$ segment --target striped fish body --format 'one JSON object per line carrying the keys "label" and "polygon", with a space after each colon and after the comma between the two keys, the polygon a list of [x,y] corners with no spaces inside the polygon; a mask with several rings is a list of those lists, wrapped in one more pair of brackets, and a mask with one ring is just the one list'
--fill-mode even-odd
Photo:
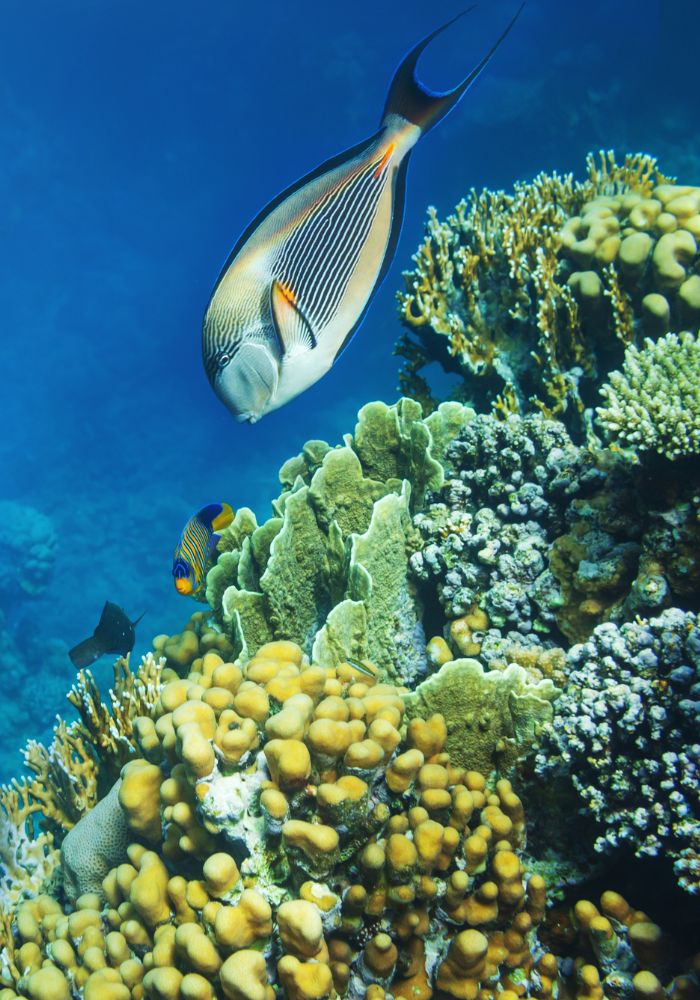
{"label": "striped fish body", "polygon": [[327,372],[358,324],[380,279],[392,236],[400,224],[406,173],[402,168],[409,151],[420,135],[420,128],[398,119],[344,161],[309,179],[271,210],[235,254],[219,282],[204,320],[205,339],[230,358],[214,385],[239,419],[253,421],[288,402]]}
{"label": "striped fish body", "polygon": [[446,24],[422,41],[401,63],[392,83],[380,129],[375,135],[318,168],[282,194],[263,210],[239,239],[219,277],[204,318],[202,338],[204,368],[216,393],[238,420],[254,422],[304,391],[330,369],[358,326],[392,259],[402,221],[406,170],[410,151],[423,133],[448,112],[481,71],[514,22],[462,84],[447,94],[430,94],[415,77],[415,67],[421,51]]}
{"label": "striped fish body", "polygon": [[206,506],[190,518],[184,528],[173,557],[173,567],[172,572],[176,589],[181,594],[204,600],[204,586],[208,567],[220,536],[216,533],[232,522],[234,514],[232,508],[227,503],[215,503]]}

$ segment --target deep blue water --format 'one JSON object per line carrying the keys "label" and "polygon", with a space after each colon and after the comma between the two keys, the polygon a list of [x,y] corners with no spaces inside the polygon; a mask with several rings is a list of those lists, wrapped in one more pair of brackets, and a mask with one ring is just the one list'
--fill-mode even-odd
{"label": "deep blue water", "polygon": [[[5,0],[0,37],[0,301],[2,381],[0,400],[0,498],[50,517],[58,542],[55,571],[43,594],[31,598],[18,589],[15,543],[26,529],[9,513],[0,530],[0,660],[3,669],[4,717],[0,732],[0,780],[19,770],[17,747],[33,736],[46,739],[74,672],[65,650],[92,630],[106,597],[143,619],[134,655],[146,651],[153,633],[177,630],[196,606],[174,593],[170,572],[172,549],[187,516],[208,501],[225,499],[267,517],[280,463],[313,436],[335,441],[353,427],[357,407],[371,398],[395,399],[398,364],[391,351],[399,333],[393,296],[421,236],[428,203],[446,213],[471,186],[506,187],[543,169],[582,172],[585,153],[602,147],[654,153],[664,169],[689,183],[700,183],[694,47],[700,16],[691,2],[529,0],[519,23],[481,79],[450,117],[423,141],[412,156],[404,229],[396,259],[357,337],[333,371],[307,393],[254,427],[237,425],[209,389],[200,361],[200,322],[213,282],[237,235],[265,203],[302,173],[375,130],[392,71],[403,53],[425,33],[460,10],[457,0],[358,0],[351,6],[310,0],[256,4],[64,0]],[[515,2],[483,3],[432,46],[422,65],[423,79],[437,87],[452,85],[477,61],[513,13]],[[111,675],[108,658],[95,671],[104,680]]]}

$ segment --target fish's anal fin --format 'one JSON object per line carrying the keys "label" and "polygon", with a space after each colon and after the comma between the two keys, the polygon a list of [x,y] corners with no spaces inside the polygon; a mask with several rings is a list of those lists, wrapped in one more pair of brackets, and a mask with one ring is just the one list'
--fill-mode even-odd
{"label": "fish's anal fin", "polygon": [[285,359],[317,347],[317,341],[310,323],[298,305],[297,297],[292,288],[275,278],[272,283],[270,297],[270,310],[282,354]]}

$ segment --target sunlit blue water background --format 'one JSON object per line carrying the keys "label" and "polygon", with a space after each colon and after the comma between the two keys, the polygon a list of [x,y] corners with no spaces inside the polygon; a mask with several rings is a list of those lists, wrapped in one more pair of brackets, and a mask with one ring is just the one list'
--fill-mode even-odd
{"label": "sunlit blue water background", "polygon": [[[209,389],[200,361],[199,325],[214,279],[239,231],[281,188],[325,159],[374,131],[393,69],[403,53],[424,34],[462,9],[455,0],[358,0],[352,5],[318,2],[246,4],[213,0],[203,6],[173,0],[5,2],[0,47],[0,305],[1,309],[0,496],[49,515],[59,540],[56,567],[49,587],[35,599],[18,592],[11,551],[0,551],[0,603],[12,656],[2,659],[3,724],[0,728],[0,781],[19,771],[18,749],[30,736],[46,739],[75,674],[66,650],[92,630],[107,597],[143,619],[134,655],[147,651],[152,634],[178,630],[196,605],[175,595],[170,574],[172,549],[187,516],[206,502],[225,499],[267,517],[280,463],[313,436],[334,442],[353,426],[357,408],[370,398],[395,399],[398,364],[391,351],[399,333],[393,296],[421,236],[428,203],[445,214],[471,186],[507,187],[542,170],[582,173],[585,153],[601,147],[655,153],[664,170],[689,183],[700,183],[694,40],[700,24],[696,3],[531,0],[507,42],[462,105],[415,151],[410,168],[406,218],[397,257],[359,334],[335,369],[320,384],[255,427],[237,426]],[[435,44],[422,63],[422,77],[437,87],[452,85],[476,62],[512,14],[516,4],[499,0],[472,13]],[[112,673],[107,657],[95,669],[105,683]]]}

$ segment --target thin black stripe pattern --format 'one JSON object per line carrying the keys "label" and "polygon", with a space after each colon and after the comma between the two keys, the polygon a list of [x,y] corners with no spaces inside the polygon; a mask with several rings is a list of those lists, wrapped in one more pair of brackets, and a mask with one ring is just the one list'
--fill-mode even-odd
{"label": "thin black stripe pattern", "polygon": [[231,361],[239,349],[241,343],[234,330],[226,331],[218,321],[216,314],[212,310],[203,325],[202,351],[205,369],[209,378],[212,382],[218,370],[220,356],[227,355]]}
{"label": "thin black stripe pattern", "polygon": [[273,276],[292,290],[300,307],[316,332],[320,332],[331,320],[339,307],[363,247],[369,235],[389,172],[381,156],[353,172],[312,207],[282,247],[273,264]]}

